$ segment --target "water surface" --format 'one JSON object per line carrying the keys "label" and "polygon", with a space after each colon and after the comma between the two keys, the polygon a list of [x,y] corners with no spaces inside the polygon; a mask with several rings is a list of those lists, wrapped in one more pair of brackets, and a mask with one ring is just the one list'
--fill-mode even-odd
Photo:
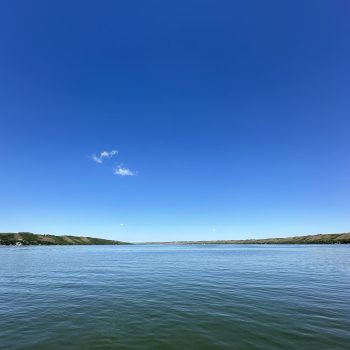
{"label": "water surface", "polygon": [[0,247],[0,349],[51,349],[165,349],[318,349],[350,349],[350,246],[342,245],[299,246],[237,245],[147,246],[136,245],[128,246]]}

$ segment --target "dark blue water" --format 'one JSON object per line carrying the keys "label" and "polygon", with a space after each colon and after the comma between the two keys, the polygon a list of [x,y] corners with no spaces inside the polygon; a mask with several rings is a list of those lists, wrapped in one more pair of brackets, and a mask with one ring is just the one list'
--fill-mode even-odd
{"label": "dark blue water", "polygon": [[341,245],[323,246],[252,246],[242,245],[150,246],[127,246],[0,247],[0,349],[15,349],[219,349],[350,349],[350,246]]}

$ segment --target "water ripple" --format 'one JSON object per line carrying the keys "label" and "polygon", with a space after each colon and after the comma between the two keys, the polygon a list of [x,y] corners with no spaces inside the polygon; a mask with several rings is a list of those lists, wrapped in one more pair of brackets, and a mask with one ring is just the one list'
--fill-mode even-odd
{"label": "water ripple", "polygon": [[347,349],[350,342],[350,309],[348,301],[350,296],[350,246],[204,246],[152,246],[40,247],[4,248],[0,250],[0,348],[8,349],[214,349]]}

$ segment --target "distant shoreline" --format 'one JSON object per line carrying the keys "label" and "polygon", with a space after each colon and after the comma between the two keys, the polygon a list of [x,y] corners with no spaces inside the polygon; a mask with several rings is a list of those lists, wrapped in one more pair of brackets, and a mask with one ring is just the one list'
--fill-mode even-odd
{"label": "distant shoreline", "polygon": [[297,236],[282,238],[251,239],[239,240],[214,240],[192,241],[183,241],[161,242],[147,242],[142,244],[151,244],[174,245],[183,245],[206,244],[350,244],[350,232],[348,233],[324,234]]}
{"label": "distant shoreline", "polygon": [[326,234],[309,235],[288,237],[284,238],[249,239],[241,240],[213,240],[191,241],[148,242],[136,243],[131,243],[113,240],[89,237],[73,236],[67,235],[63,236],[39,234],[35,234],[28,232],[20,232],[16,233],[0,233],[0,246],[19,246],[48,245],[121,245],[129,245],[133,244],[148,245],[154,244],[165,245],[188,245],[205,244],[209,245],[220,244],[301,244],[350,244],[350,232],[346,233]]}

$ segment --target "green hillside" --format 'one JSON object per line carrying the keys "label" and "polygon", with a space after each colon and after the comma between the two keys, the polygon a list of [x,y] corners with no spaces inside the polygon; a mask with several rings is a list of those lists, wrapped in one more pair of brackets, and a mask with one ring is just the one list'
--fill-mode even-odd
{"label": "green hillside", "polygon": [[282,238],[253,239],[241,240],[222,240],[200,241],[190,241],[166,242],[163,244],[350,244],[350,233],[339,233],[337,234],[325,234],[311,235]]}
{"label": "green hillside", "polygon": [[19,232],[17,233],[0,233],[0,245],[114,245],[129,244],[124,242],[119,241],[96,238],[88,237],[66,236],[44,235],[35,234],[28,232]]}

